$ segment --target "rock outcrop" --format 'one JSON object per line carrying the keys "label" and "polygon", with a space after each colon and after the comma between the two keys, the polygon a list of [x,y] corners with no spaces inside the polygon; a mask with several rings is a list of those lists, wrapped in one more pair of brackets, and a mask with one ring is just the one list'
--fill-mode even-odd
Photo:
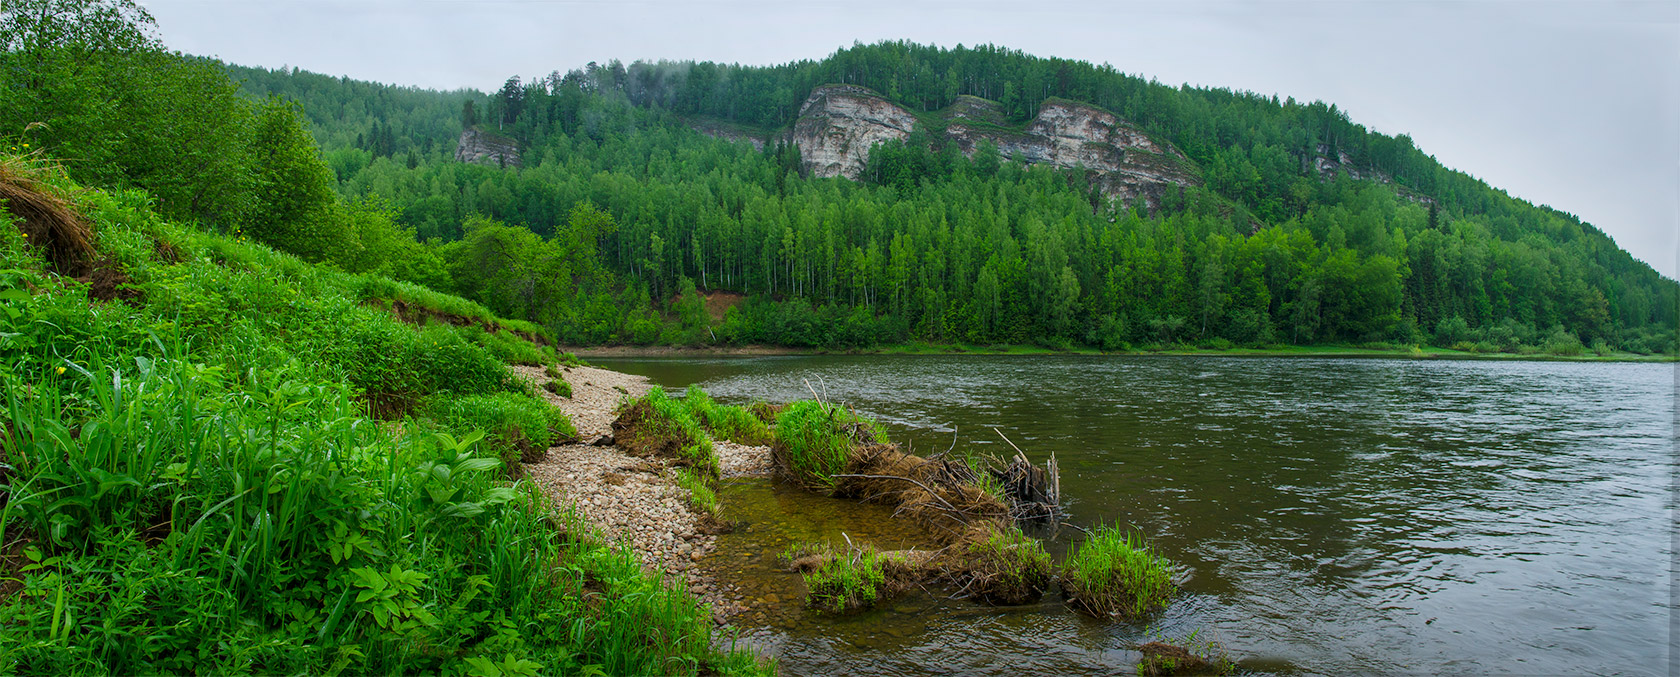
{"label": "rock outcrop", "polygon": [[878,143],[907,138],[915,125],[915,117],[908,111],[861,87],[842,85],[816,87],[805,101],[787,140],[800,148],[804,168],[812,177],[827,178],[840,176],[854,180],[860,176],[871,147]]}
{"label": "rock outcrop", "polygon": [[970,111],[948,123],[946,134],[965,154],[972,155],[982,141],[992,141],[1003,158],[1018,157],[1029,164],[1044,164],[1060,168],[1084,167],[1093,184],[1111,197],[1129,201],[1141,197],[1154,206],[1169,187],[1200,185],[1199,173],[1192,162],[1172,145],[1156,140],[1108,112],[1090,105],[1052,99],[1044,103],[1022,133],[1010,133],[966,122],[979,116]]}
{"label": "rock outcrop", "polygon": [[[1171,145],[1158,141],[1106,111],[1084,104],[1053,99],[1044,104],[1035,118],[1017,132],[1008,127],[997,103],[964,95],[939,114],[946,122],[943,138],[971,157],[986,141],[994,144],[1003,158],[1018,157],[1029,164],[1044,164],[1061,168],[1084,167],[1094,185],[1113,198],[1129,200],[1140,197],[1154,205],[1169,187],[1200,185],[1199,173],[1191,161]],[[880,142],[908,138],[918,122],[913,114],[860,86],[832,85],[816,88],[802,105],[798,120],[783,140],[800,147],[804,167],[811,176],[822,178],[839,176],[855,179],[861,175],[871,147]]]}
{"label": "rock outcrop", "polygon": [[1321,181],[1328,182],[1334,180],[1339,173],[1344,173],[1351,179],[1358,181],[1370,181],[1390,186],[1399,197],[1418,204],[1435,205],[1435,199],[1394,181],[1392,177],[1385,173],[1368,167],[1362,168],[1344,151],[1336,151],[1334,158],[1330,157],[1332,149],[1326,144],[1318,144],[1310,166],[1318,175]]}
{"label": "rock outcrop", "polygon": [[463,131],[459,139],[454,157],[456,161],[484,163],[502,167],[521,167],[519,146],[515,140],[474,128]]}

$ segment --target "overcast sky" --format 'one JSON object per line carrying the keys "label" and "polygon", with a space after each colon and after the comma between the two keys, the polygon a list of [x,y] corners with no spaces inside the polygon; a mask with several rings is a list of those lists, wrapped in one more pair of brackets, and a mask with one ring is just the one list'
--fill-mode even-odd
{"label": "overcast sky", "polygon": [[1680,226],[1680,2],[1150,2],[946,1],[850,2],[496,0],[139,0],[157,18],[162,40],[172,49],[252,66],[292,66],[332,75],[443,89],[495,89],[512,74],[527,78],[581,66],[589,61],[682,59],[761,64],[820,58],[851,42],[903,39],[946,46],[994,43],[1034,54],[1088,60],[1172,84],[1216,86],[1336,103],[1357,123],[1387,134],[1408,133],[1425,153],[1524,199],[1576,214],[1610,234],[1618,244],[1671,278],[1676,276]]}

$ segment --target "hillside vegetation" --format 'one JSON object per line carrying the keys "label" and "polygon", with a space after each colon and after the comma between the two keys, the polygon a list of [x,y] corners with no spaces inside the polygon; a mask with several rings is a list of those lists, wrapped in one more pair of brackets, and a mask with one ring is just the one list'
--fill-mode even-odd
{"label": "hillside vegetation", "polygon": [[[608,63],[525,81],[515,77],[496,93],[434,92],[310,74],[234,67],[158,51],[141,20],[107,42],[10,39],[7,66],[56,91],[0,101],[0,129],[66,158],[79,181],[148,189],[161,213],[355,272],[373,272],[477,301],[495,314],[539,325],[563,344],[767,344],[844,348],[908,343],[1025,344],[1110,350],[1299,345],[1438,346],[1476,352],[1673,353],[1678,288],[1573,216],[1523,202],[1435,162],[1401,137],[1369,132],[1332,106],[1219,89],[1169,87],[1105,67],[987,47],[946,49],[902,43],[856,45],[819,60],[759,68],[700,63]],[[1109,201],[1082,171],[1019,163],[981,144],[966,155],[937,132],[955,106],[986,112],[978,128],[1016,130],[1048,101],[1104,108],[1184,156],[1198,182],[1143,205]],[[920,126],[906,139],[876,147],[859,182],[804,177],[799,149],[778,143],[813,88],[828,82],[859,84],[916,113]],[[455,162],[454,140],[467,127],[512,139],[522,148],[520,166]],[[695,131],[767,140],[762,149]],[[127,0],[106,0],[93,6],[133,7]]]}
{"label": "hillside vegetation", "polygon": [[35,158],[0,155],[0,300],[0,414],[0,670],[28,673],[330,673],[573,674],[593,667],[616,675],[758,671],[751,654],[719,654],[711,647],[711,617],[690,598],[644,573],[632,552],[610,548],[570,511],[556,509],[530,482],[518,480],[520,454],[571,434],[570,422],[509,372],[507,363],[551,364],[565,357],[527,340],[476,304],[380,277],[341,273],[253,243],[200,231],[157,217],[145,192],[82,189]]}
{"label": "hillside vegetation", "polygon": [[[325,149],[344,196],[390,199],[400,222],[445,252],[498,238],[467,232],[476,215],[520,226],[555,243],[576,241],[565,215],[570,204],[592,204],[614,217],[616,229],[596,232],[604,276],[591,284],[499,302],[496,289],[541,286],[543,256],[499,266],[509,278],[487,285],[457,279],[456,290],[506,314],[540,322],[571,343],[763,343],[853,347],[907,341],[1021,343],[1102,348],[1340,343],[1432,344],[1476,351],[1672,351],[1677,288],[1575,217],[1522,202],[1425,156],[1405,138],[1368,132],[1332,106],[1216,89],[1172,88],[1102,67],[988,47],[950,49],[886,43],[843,49],[824,59],[763,68],[697,63],[611,63],[509,84],[497,93],[419,93],[293,71],[229,68],[252,91],[282,93],[303,102],[322,138],[362,140]],[[985,97],[1005,118],[975,123],[1012,129],[1057,96],[1102,106],[1184,151],[1206,183],[1169,196],[1155,209],[1103,200],[1077,172],[1019,165],[982,148],[970,158],[938,140],[942,114],[962,97]],[[877,148],[861,183],[801,178],[798,150],[776,145],[811,88],[830,81],[862,84],[921,114],[924,125],[907,141]],[[453,108],[460,123],[491,127],[523,144],[524,169],[453,163],[435,118]],[[693,312],[688,286],[747,294],[752,300],[709,326]],[[692,130],[770,140],[763,152]]]}
{"label": "hillside vegetation", "polygon": [[215,64],[158,49],[145,11],[132,2],[0,2],[0,70],[9,73],[0,107],[0,422],[0,672],[39,674],[758,674],[767,669],[752,654],[717,649],[709,610],[644,569],[629,549],[609,545],[592,527],[521,478],[521,460],[575,435],[571,422],[508,367],[568,362],[548,329],[438,291],[451,278],[432,247],[414,241],[379,200],[342,200],[294,106],[277,100],[248,103]]}

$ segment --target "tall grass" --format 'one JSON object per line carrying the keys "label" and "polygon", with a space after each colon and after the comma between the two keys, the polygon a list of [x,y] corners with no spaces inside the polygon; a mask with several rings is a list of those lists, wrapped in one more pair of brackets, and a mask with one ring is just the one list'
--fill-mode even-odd
{"label": "tall grass", "polygon": [[678,468],[677,473],[677,482],[679,486],[688,492],[688,504],[699,512],[714,517],[718,517],[721,505],[715,491],[704,476],[685,468]]}
{"label": "tall grass", "polygon": [[432,398],[428,413],[438,422],[460,433],[476,430],[486,431],[485,443],[494,454],[510,467],[521,461],[531,461],[561,440],[577,438],[576,429],[565,413],[544,401],[518,393],[501,392],[487,395],[468,395],[451,398]]}
{"label": "tall grass", "polygon": [[718,404],[696,385],[690,385],[683,398],[683,403],[699,423],[711,434],[737,443],[751,445],[764,445],[770,442],[771,436],[767,425],[746,408]]}
{"label": "tall grass", "polygon": [[1061,584],[1071,606],[1086,613],[1101,617],[1137,618],[1156,608],[1163,607],[1175,590],[1170,562],[1150,550],[1141,537],[1123,532],[1117,526],[1098,526],[1063,564]]}
{"label": "tall grass", "polygon": [[834,475],[845,473],[853,448],[871,444],[885,444],[887,440],[884,429],[873,421],[856,415],[840,405],[831,405],[809,400],[792,402],[777,415],[772,451],[781,468],[800,482],[812,487],[828,488],[834,485]]}
{"label": "tall grass", "polygon": [[1023,533],[1018,526],[988,525],[977,528],[984,531],[964,545],[961,580],[966,590],[988,603],[1004,605],[1018,605],[1036,602],[1049,586],[1053,572],[1051,557],[1039,542]]}
{"label": "tall grass", "polygon": [[886,578],[881,557],[871,545],[855,551],[841,552],[826,544],[809,544],[796,548],[783,556],[789,559],[797,559],[814,556],[820,558],[820,564],[802,574],[807,589],[806,604],[817,609],[833,613],[844,613],[857,611],[871,607],[883,596]]}

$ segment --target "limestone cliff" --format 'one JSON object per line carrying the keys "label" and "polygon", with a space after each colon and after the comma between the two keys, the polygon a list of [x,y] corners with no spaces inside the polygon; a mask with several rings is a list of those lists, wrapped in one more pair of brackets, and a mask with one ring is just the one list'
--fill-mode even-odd
{"label": "limestone cliff", "polygon": [[802,106],[787,140],[799,146],[805,170],[812,176],[822,178],[841,176],[855,180],[860,175],[871,147],[877,143],[907,138],[915,125],[915,118],[910,112],[861,87],[837,85],[815,88]]}
{"label": "limestone cliff", "polygon": [[[1199,174],[1193,163],[1174,147],[1158,141],[1106,111],[1088,105],[1059,100],[1048,100],[1025,128],[1010,129],[996,103],[964,95],[937,116],[945,121],[944,142],[952,143],[964,153],[972,156],[984,141],[993,143],[1004,158],[1018,157],[1030,164],[1044,164],[1061,168],[1085,167],[1093,183],[1112,197],[1128,200],[1141,196],[1153,205],[1169,187],[1200,185]],[[812,176],[857,178],[863,170],[870,147],[879,142],[907,138],[918,122],[913,114],[866,89],[853,86],[835,85],[816,88],[803,104],[798,119],[784,140],[800,146],[804,167]]]}
{"label": "limestone cliff", "polygon": [[1089,174],[1091,181],[1109,196],[1128,201],[1141,196],[1153,206],[1169,187],[1200,185],[1199,173],[1192,162],[1172,145],[1156,140],[1104,110],[1075,102],[1052,99],[1044,103],[1037,114],[1020,133],[1013,133],[970,121],[980,117],[972,110],[974,103],[960,116],[951,117],[945,134],[966,154],[971,155],[982,141],[992,141],[1004,158],[1019,157],[1029,164],[1045,164],[1060,168],[1083,167]]}
{"label": "limestone cliff", "polygon": [[502,167],[521,167],[519,143],[512,139],[474,128],[463,131],[459,139],[454,157],[456,161],[485,163]]}

